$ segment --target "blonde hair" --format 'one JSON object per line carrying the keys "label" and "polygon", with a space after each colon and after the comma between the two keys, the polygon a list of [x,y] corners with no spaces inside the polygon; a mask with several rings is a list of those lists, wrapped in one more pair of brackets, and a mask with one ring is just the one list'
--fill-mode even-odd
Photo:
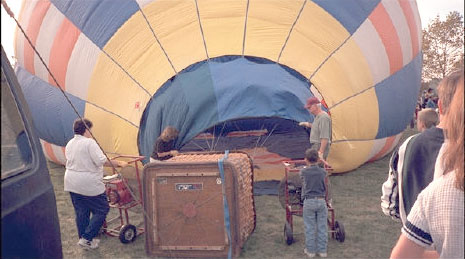
{"label": "blonde hair", "polygon": [[167,126],[163,131],[161,134],[161,138],[165,141],[167,141],[175,139],[178,135],[179,133],[177,129],[171,126]]}
{"label": "blonde hair", "polygon": [[441,104],[442,110],[440,111],[441,115],[445,115],[448,111],[455,92],[460,80],[461,80],[463,84],[463,70],[460,71],[456,71],[450,74],[441,81],[437,89],[438,90],[438,94],[439,100],[437,101],[442,103]]}
{"label": "blonde hair", "polygon": [[454,78],[457,85],[447,113],[445,113],[445,123],[444,130],[446,138],[448,142],[443,156],[444,174],[448,173],[455,170],[456,176],[456,187],[464,191],[464,79],[463,70],[455,72],[443,80],[451,80],[448,78]]}
{"label": "blonde hair", "polygon": [[432,127],[437,125],[439,122],[439,116],[437,112],[434,109],[430,108],[425,108],[427,109],[422,109],[418,114],[418,119],[425,127],[425,129],[428,129]]}

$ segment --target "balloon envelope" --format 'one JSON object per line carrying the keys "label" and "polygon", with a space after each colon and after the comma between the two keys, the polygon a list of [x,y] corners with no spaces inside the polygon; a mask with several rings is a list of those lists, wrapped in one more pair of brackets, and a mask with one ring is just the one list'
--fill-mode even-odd
{"label": "balloon envelope", "polygon": [[[198,135],[215,128],[222,128],[232,135],[231,123],[241,121],[240,131],[254,132],[266,129],[266,134],[245,149],[262,151],[275,156],[274,163],[287,159],[301,158],[308,143],[308,134],[296,124],[301,121],[313,121],[313,116],[303,107],[307,98],[315,96],[325,103],[332,119],[332,144],[328,160],[337,172],[349,171],[366,162],[381,158],[394,148],[413,115],[420,86],[421,66],[421,26],[416,1],[371,1],[237,0],[175,0],[171,1],[129,0],[97,1],[24,0],[18,19],[59,84],[54,81],[20,31],[16,35],[17,75],[22,86],[45,150],[50,159],[64,162],[63,148],[73,135],[72,124],[77,115],[58,89],[58,85],[65,91],[78,113],[94,122],[93,133],[104,150],[109,153],[150,155],[156,138],[167,125],[174,126],[181,131],[176,143],[177,149],[192,145]],[[274,134],[268,120],[285,125],[288,134],[277,135],[291,140],[276,140],[286,152],[280,153],[262,140]],[[225,139],[221,149],[234,148],[239,138],[222,134]],[[252,126],[254,120],[262,122]]]}

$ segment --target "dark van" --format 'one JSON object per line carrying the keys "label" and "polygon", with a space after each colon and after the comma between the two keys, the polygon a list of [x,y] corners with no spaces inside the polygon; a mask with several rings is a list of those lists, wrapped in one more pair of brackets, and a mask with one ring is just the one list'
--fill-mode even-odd
{"label": "dark van", "polygon": [[63,258],[58,216],[54,191],[44,155],[38,137],[34,131],[34,127],[27,104],[22,93],[13,70],[2,47],[1,52],[1,234],[1,258]]}

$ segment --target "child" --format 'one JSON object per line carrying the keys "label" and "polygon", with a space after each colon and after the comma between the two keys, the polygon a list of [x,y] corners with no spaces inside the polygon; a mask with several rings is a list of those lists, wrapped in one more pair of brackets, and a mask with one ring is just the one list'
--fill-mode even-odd
{"label": "child", "polygon": [[318,165],[319,156],[317,150],[311,149],[307,149],[305,153],[305,159],[308,166],[304,167],[300,172],[302,180],[302,200],[304,200],[303,213],[306,241],[306,247],[303,252],[309,257],[314,257],[318,251],[320,257],[327,257],[327,218],[328,212],[325,198],[327,188],[325,180],[327,174],[325,170]]}

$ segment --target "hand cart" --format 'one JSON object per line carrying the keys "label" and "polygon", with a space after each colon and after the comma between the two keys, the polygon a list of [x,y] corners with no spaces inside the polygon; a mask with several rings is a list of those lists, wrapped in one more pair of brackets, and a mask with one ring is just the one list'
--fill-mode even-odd
{"label": "hand cart", "polygon": [[[284,226],[284,239],[287,245],[291,245],[293,241],[293,215],[302,217],[303,213],[303,200],[301,199],[302,183],[299,173],[302,168],[306,165],[305,160],[291,160],[289,161],[283,161],[285,168],[285,175],[279,186],[279,198],[281,203],[285,209],[286,213],[286,222]],[[345,238],[345,232],[343,224],[341,222],[335,221],[335,212],[333,206],[332,208],[330,193],[329,180],[327,176],[325,180],[328,187],[326,191],[326,201],[328,209],[328,232],[331,233],[331,238],[335,239],[340,242],[344,242]],[[324,166],[325,170],[329,171],[333,170],[326,161],[322,160],[320,161]]]}
{"label": "hand cart", "polygon": [[[118,209],[119,215],[113,218],[105,220],[102,230],[106,235],[114,237],[118,237],[122,243],[129,243],[134,241],[137,236],[142,234],[146,231],[143,228],[130,224],[128,210],[139,205],[143,208],[142,189],[141,181],[139,173],[139,167],[138,162],[143,160],[145,157],[141,156],[120,155],[111,159],[125,158],[131,160],[127,161],[128,165],[134,164],[136,178],[138,186],[139,197],[136,196],[131,190],[128,182],[126,178],[122,177],[121,173],[116,172],[113,167],[113,175],[104,177],[104,181],[106,189],[106,192],[110,208]],[[110,227],[111,223],[118,222],[119,219],[119,224],[116,226]]]}

